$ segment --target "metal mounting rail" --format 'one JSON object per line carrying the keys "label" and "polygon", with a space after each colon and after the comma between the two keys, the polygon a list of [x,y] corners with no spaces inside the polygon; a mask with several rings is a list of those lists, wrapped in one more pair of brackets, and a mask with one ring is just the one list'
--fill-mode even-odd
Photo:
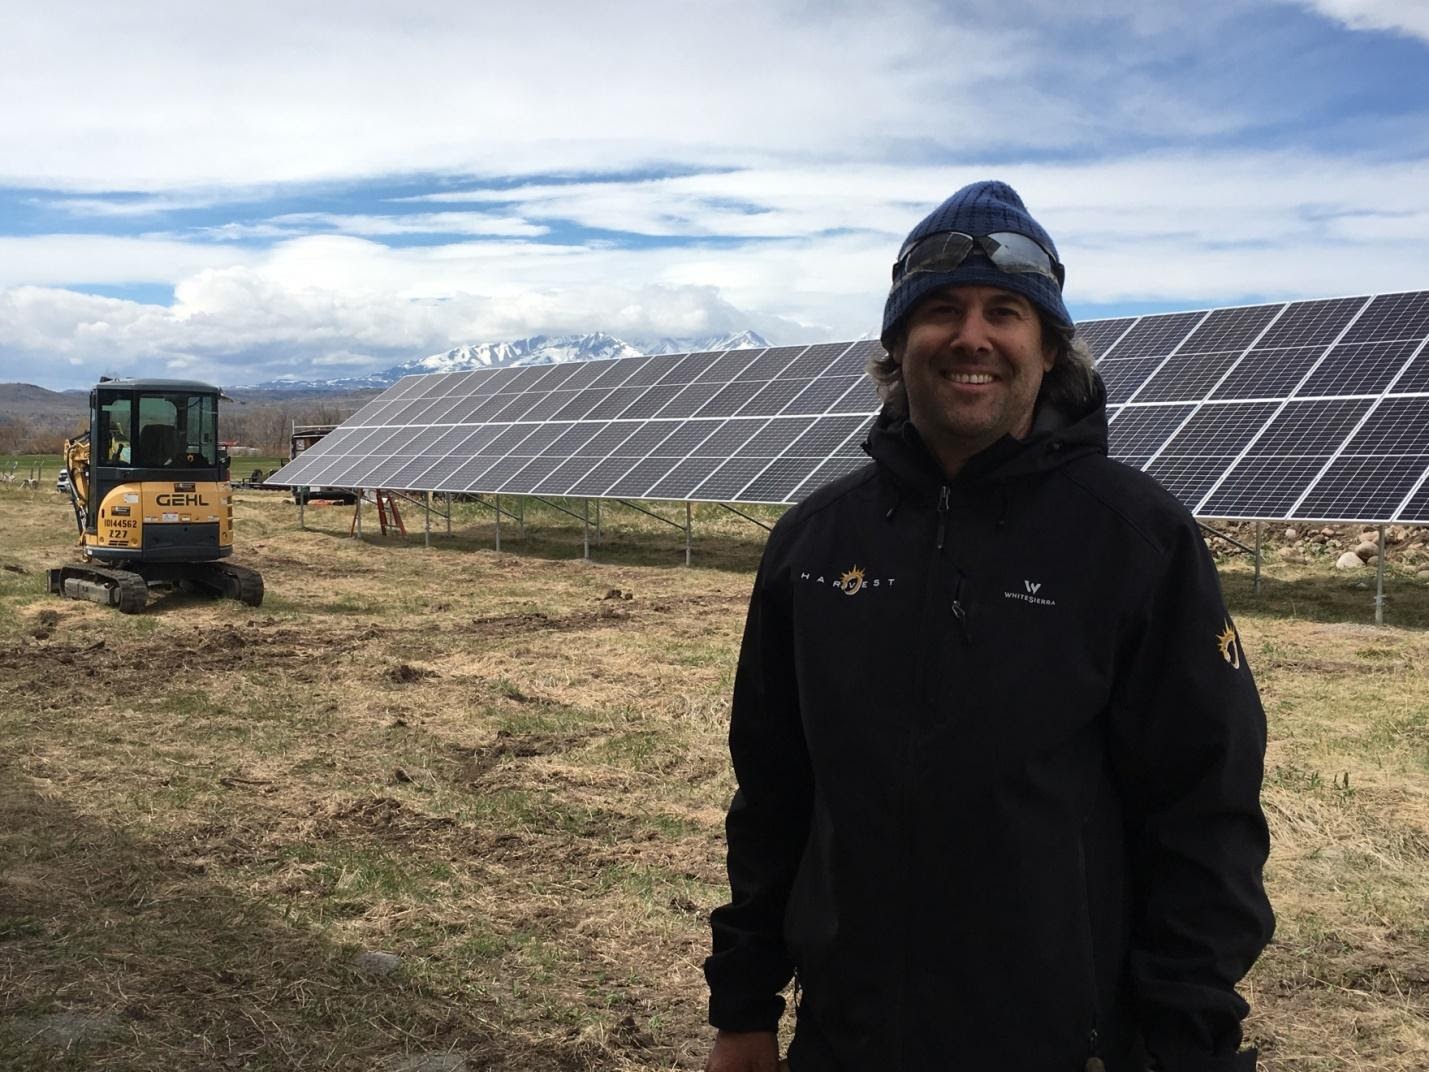
{"label": "metal mounting rail", "polygon": [[534,495],[529,497],[548,506],[577,520],[587,521],[587,515],[575,512],[547,499]]}
{"label": "metal mounting rail", "polygon": [[685,530],[686,526],[666,518],[659,514],[649,509],[627,500],[621,499],[616,499],[615,501],[623,505],[653,518],[681,531]]}
{"label": "metal mounting rail", "polygon": [[685,501],[686,511],[686,523],[682,526],[648,509],[627,500],[617,499],[620,503],[684,532],[685,536],[685,563],[687,567],[691,564],[692,556],[692,533],[693,523],[692,502]]}
{"label": "metal mounting rail", "polygon": [[767,532],[772,532],[772,526],[725,503],[718,503],[717,505],[726,510],[762,528]]}
{"label": "metal mounting rail", "polygon": [[1229,534],[1222,532],[1205,523],[1198,520],[1197,523],[1199,527],[1228,542],[1238,547],[1246,553],[1256,555],[1256,549],[1242,542]]}
{"label": "metal mounting rail", "polygon": [[475,495],[471,501],[485,508],[490,509],[499,517],[504,516],[513,520],[520,520],[519,515],[503,507],[500,502],[500,495],[495,496],[495,503],[488,502],[479,495]]}

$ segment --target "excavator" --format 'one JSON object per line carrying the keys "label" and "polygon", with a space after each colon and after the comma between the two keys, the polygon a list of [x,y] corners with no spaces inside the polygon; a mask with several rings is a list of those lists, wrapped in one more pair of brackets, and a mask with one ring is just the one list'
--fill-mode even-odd
{"label": "excavator", "polygon": [[218,439],[218,404],[222,390],[207,384],[181,380],[104,378],[90,392],[90,429],[66,442],[64,456],[79,537],[80,562],[48,570],[49,589],[54,594],[116,606],[121,613],[138,613],[146,606],[150,586],[167,585],[260,606],[264,593],[262,575],[252,569],[224,561],[232,552],[232,496],[229,484],[229,460]]}

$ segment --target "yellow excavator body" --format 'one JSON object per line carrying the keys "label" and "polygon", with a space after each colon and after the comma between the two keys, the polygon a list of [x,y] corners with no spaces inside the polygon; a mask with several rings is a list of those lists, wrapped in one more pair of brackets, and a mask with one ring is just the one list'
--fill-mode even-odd
{"label": "yellow excavator body", "polygon": [[229,484],[216,482],[171,482],[147,482],[119,485],[109,491],[101,502],[93,540],[85,533],[80,537],[86,546],[108,550],[119,549],[141,552],[145,545],[145,531],[147,526],[186,526],[198,524],[214,524],[218,525],[217,544],[220,549],[232,547],[232,496]]}
{"label": "yellow excavator body", "polygon": [[90,429],[65,444],[65,461],[78,531],[81,563],[49,570],[49,585],[54,593],[112,605],[129,614],[144,608],[150,586],[167,584],[260,605],[263,593],[262,577],[255,571],[223,560],[232,553],[232,494],[228,479],[228,459],[217,439],[218,388],[187,380],[106,380],[91,392]]}

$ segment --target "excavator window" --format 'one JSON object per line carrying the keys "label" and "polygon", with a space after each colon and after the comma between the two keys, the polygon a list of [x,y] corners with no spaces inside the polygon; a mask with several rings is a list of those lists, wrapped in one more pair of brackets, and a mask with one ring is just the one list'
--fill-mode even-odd
{"label": "excavator window", "polygon": [[140,428],[136,459],[139,466],[157,468],[167,467],[173,463],[177,450],[177,434],[173,427],[161,424],[149,424]]}
{"label": "excavator window", "polygon": [[139,398],[137,464],[145,467],[158,468],[210,467],[217,464],[217,400],[213,395],[167,394],[144,395]]}
{"label": "excavator window", "polygon": [[107,400],[99,409],[99,435],[97,449],[101,458],[100,464],[115,466],[131,465],[131,449],[129,440],[131,419],[131,401],[127,396]]}

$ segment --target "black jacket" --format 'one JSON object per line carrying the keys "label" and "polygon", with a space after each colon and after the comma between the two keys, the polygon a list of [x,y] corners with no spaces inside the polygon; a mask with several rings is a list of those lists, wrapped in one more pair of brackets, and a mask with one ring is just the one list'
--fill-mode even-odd
{"label": "black jacket", "polygon": [[1105,408],[1100,402],[1070,420],[1045,407],[1027,440],[1002,439],[947,482],[908,423],[882,418],[867,445],[875,463],[817,492],[782,518],[770,538],[756,581],[736,677],[730,743],[739,788],[726,821],[732,902],[713,913],[714,951],[706,963],[713,1025],[734,1030],[773,1029],[784,1005],[778,994],[796,968],[801,997],[790,1057],[794,1072],[936,1072],[952,1068],[1014,1072],[1080,1072],[1095,1054],[1110,1072],[1133,1072],[1150,1056],[1167,1072],[1220,1072],[1254,1067],[1253,1054],[1236,1057],[1246,1005],[1233,989],[1270,937],[1273,920],[1260,878],[1269,843],[1259,799],[1265,738],[1264,713],[1195,521],[1149,477],[1105,458]]}

